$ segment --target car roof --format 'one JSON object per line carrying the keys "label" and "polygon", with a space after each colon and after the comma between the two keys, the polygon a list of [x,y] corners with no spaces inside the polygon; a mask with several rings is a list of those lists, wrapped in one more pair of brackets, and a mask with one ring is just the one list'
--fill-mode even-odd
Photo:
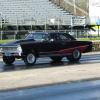
{"label": "car roof", "polygon": [[31,33],[33,34],[37,33],[38,34],[47,34],[56,33],[60,34],[58,33],[62,34],[60,33],[67,33],[65,32],[34,32],[36,33]]}
{"label": "car roof", "polygon": [[66,32],[37,32],[33,33],[29,33],[32,34],[49,34],[54,33],[61,34],[62,33],[63,34],[64,33],[68,35],[68,37],[72,39],[72,40],[76,40],[76,39]]}

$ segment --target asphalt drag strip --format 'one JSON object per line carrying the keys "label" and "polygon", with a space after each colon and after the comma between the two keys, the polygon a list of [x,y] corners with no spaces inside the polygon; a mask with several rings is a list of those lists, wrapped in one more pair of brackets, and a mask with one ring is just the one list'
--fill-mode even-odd
{"label": "asphalt drag strip", "polygon": [[17,61],[11,66],[5,65],[1,60],[0,65],[0,92],[10,91],[15,90],[25,89],[39,87],[43,86],[54,85],[66,83],[78,82],[92,80],[100,79],[100,56],[99,51],[98,53],[94,53],[90,54],[90,53],[83,55],[79,62],[75,63],[71,63],[67,60],[64,58],[61,62],[55,63],[51,61],[52,60],[48,58],[44,59],[39,59],[34,66],[26,67],[23,61]]}

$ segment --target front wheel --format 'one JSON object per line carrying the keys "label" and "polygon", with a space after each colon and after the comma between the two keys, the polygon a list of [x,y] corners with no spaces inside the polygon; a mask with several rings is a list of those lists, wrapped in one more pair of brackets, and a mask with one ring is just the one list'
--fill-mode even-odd
{"label": "front wheel", "polygon": [[81,57],[81,51],[79,49],[75,49],[72,54],[71,56],[67,56],[67,58],[70,62],[74,62],[78,61]]}
{"label": "front wheel", "polygon": [[34,65],[36,61],[36,56],[34,52],[30,52],[26,54],[24,58],[24,61],[26,65],[31,66],[29,65]]}
{"label": "front wheel", "polygon": [[6,64],[11,64],[16,60],[14,59],[16,58],[12,57],[3,56],[3,62]]}

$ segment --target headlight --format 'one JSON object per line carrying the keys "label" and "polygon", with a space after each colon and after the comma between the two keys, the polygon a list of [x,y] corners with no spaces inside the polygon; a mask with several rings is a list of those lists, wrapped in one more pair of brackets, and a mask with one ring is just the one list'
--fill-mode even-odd
{"label": "headlight", "polygon": [[22,52],[22,49],[20,45],[18,45],[17,50],[20,52]]}

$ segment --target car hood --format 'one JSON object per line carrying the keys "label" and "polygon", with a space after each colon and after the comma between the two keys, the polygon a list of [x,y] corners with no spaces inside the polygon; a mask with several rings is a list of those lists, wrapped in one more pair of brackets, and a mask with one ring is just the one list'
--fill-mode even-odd
{"label": "car hood", "polygon": [[31,43],[35,41],[34,39],[20,39],[22,40],[18,40],[10,41],[11,42],[1,44],[1,46],[12,46],[15,45],[13,46],[23,44]]}

